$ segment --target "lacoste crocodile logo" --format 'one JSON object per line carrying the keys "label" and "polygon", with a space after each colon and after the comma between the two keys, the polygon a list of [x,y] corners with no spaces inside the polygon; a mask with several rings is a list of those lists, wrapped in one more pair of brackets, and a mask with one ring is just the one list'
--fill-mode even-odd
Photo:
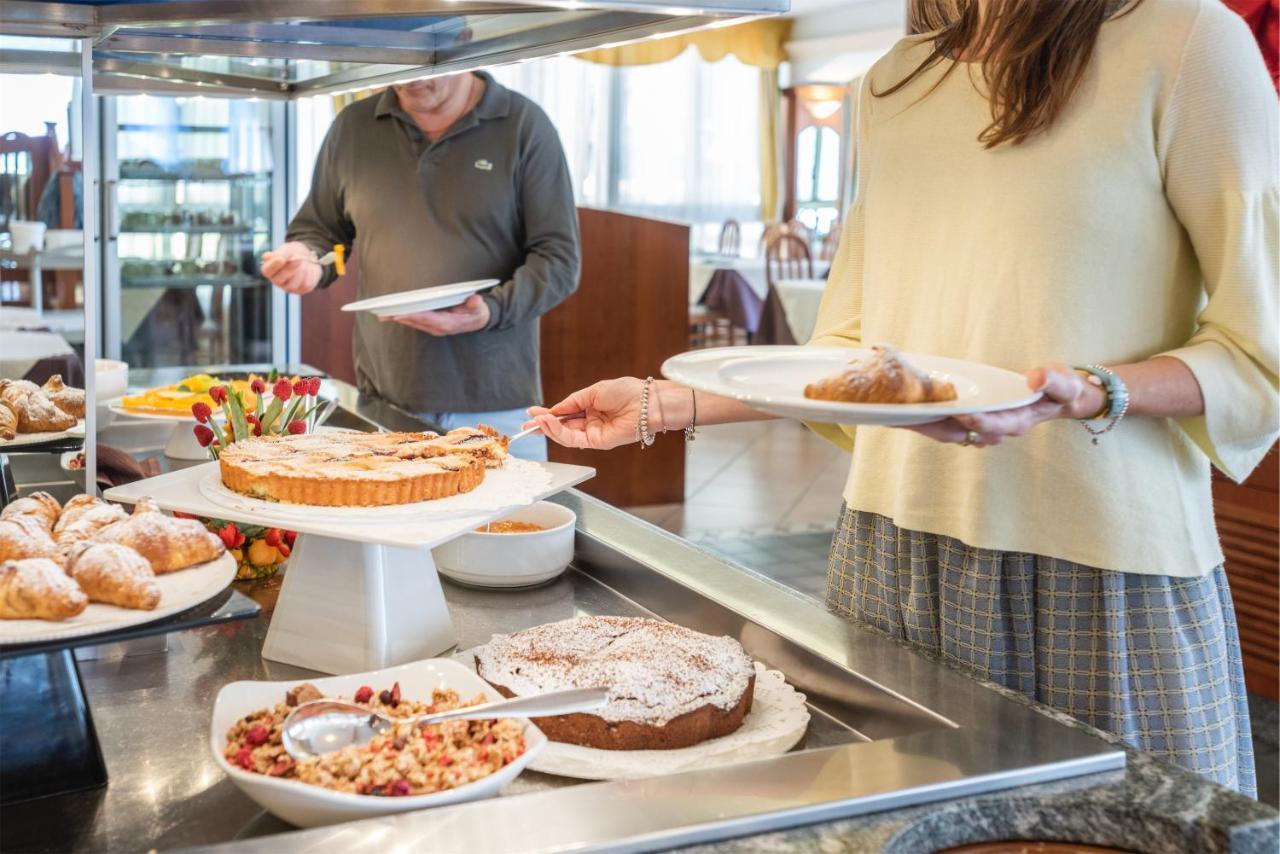
{"label": "lacoste crocodile logo", "polygon": [[486,171],[492,171],[494,167],[492,162],[486,159],[479,159],[474,162],[474,166],[477,170]]}

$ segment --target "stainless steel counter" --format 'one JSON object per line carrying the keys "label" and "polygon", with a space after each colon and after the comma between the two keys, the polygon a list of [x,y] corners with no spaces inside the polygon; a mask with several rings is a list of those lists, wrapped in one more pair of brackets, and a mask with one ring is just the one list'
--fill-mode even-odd
{"label": "stainless steel counter", "polygon": [[780,671],[809,698],[813,724],[801,745],[784,757],[647,780],[592,785],[532,773],[521,776],[499,799],[310,831],[295,831],[261,811],[220,774],[209,752],[207,730],[212,699],[223,684],[240,679],[304,679],[312,673],[260,658],[269,617],[170,635],[167,651],[81,662],[81,671],[111,780],[103,790],[15,805],[0,812],[0,851],[34,851],[174,849],[231,843],[240,851],[341,850],[527,851],[612,849],[649,850],[758,832],[1122,767],[1125,755],[1115,746],[1073,729],[878,636],[853,627],[811,602],[579,492],[558,497],[579,514],[578,551],[569,573],[546,587],[516,591],[481,591],[445,584],[460,650],[485,641],[492,635],[582,614],[647,614],[739,639],[755,658]]}

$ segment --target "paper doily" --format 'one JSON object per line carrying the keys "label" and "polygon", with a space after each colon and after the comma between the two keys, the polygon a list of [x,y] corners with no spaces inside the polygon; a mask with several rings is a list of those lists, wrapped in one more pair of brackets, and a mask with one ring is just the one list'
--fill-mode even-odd
{"label": "paper doily", "polygon": [[[665,775],[783,754],[799,742],[806,732],[810,716],[804,696],[787,683],[783,674],[755,662],[756,675],[752,707],[739,729],[728,735],[685,748],[661,750],[613,751],[551,741],[529,766],[530,770],[580,779],[597,780],[633,779]],[[456,658],[474,669],[475,649],[457,653]]]}
{"label": "paper doily", "polygon": [[266,519],[273,516],[287,519],[303,511],[310,520],[346,523],[357,521],[373,524],[399,524],[408,521],[435,520],[495,511],[532,504],[552,483],[552,473],[537,462],[509,457],[501,468],[487,470],[481,484],[474,490],[442,499],[406,504],[371,507],[334,507],[296,504],[252,498],[232,491],[223,484],[218,469],[213,469],[199,481],[199,488],[203,497],[220,506]]}

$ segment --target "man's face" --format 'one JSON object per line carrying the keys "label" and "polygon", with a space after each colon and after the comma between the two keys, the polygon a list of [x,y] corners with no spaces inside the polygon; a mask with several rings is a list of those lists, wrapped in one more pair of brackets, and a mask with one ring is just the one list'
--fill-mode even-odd
{"label": "man's face", "polygon": [[467,74],[463,73],[414,81],[403,84],[395,84],[393,88],[403,109],[417,111],[431,111],[439,109],[467,83]]}

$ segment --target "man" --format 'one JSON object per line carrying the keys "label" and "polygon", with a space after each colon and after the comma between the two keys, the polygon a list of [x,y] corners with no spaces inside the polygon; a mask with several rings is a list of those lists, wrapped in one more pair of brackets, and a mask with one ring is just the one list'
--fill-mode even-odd
{"label": "man", "polygon": [[[399,84],[347,107],[337,116],[319,152],[310,194],[292,222],[284,245],[263,255],[262,274],[289,293],[304,294],[329,284],[336,274],[315,260],[339,243],[353,248],[360,264],[360,298],[492,277],[503,283],[452,308],[380,319],[364,311],[357,315],[353,354],[360,388],[449,428],[487,422],[508,435],[519,431],[529,405],[540,402],[538,318],[574,292],[579,268],[578,230],[571,182],[557,132],[539,107],[479,72]],[[546,459],[545,439],[535,435],[511,449],[526,458]]]}

